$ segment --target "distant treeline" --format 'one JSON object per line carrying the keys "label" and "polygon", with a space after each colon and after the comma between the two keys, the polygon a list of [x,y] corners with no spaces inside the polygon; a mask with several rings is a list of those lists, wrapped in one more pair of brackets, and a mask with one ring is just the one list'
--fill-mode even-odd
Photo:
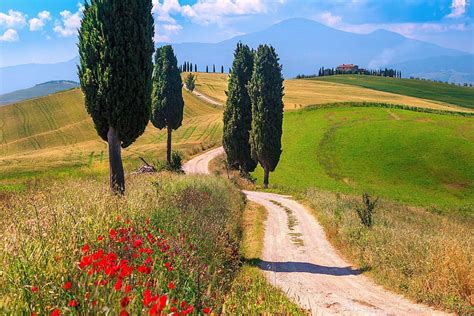
{"label": "distant treeline", "polygon": [[[201,71],[198,69],[198,65],[196,63],[194,64],[191,62],[184,62],[183,64],[179,66],[180,73],[181,72],[196,72]],[[216,67],[214,63],[212,66],[212,73],[216,73]],[[209,66],[207,65],[206,64],[205,72],[207,73],[211,72],[209,70]],[[224,73],[224,67],[223,64],[220,68],[220,73]]]}
{"label": "distant treeline", "polygon": [[377,76],[387,77],[400,78],[402,77],[402,72],[395,69],[389,68],[375,70],[371,69],[356,68],[351,70],[340,70],[337,68],[327,68],[321,67],[318,72],[318,76],[327,76],[345,74],[359,74]]}
{"label": "distant treeline", "polygon": [[462,87],[473,87],[473,84],[471,83],[460,83],[450,82],[446,81],[429,79],[416,77],[412,76],[411,75],[409,79],[416,80],[426,81],[439,83],[443,83],[447,84],[456,85]]}

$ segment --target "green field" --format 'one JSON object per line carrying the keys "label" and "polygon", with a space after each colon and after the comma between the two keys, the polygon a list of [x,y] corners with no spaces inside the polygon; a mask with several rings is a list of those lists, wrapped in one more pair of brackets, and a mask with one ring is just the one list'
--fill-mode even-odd
{"label": "green field", "polygon": [[474,107],[474,88],[462,87],[441,83],[419,80],[390,78],[382,77],[359,75],[339,75],[337,76],[329,76],[312,79],[318,81],[352,85],[376,90],[409,96],[438,101],[473,109]]}
{"label": "green field", "polygon": [[[280,162],[275,172],[270,175],[270,183],[291,190],[315,187],[327,190],[355,194],[359,195],[366,191],[378,196],[419,205],[455,206],[460,207],[473,206],[474,199],[474,119],[467,117],[422,113],[404,110],[383,108],[336,107],[338,108],[310,109],[284,113],[283,151]],[[255,174],[260,182],[262,178],[262,170],[258,169]]]}

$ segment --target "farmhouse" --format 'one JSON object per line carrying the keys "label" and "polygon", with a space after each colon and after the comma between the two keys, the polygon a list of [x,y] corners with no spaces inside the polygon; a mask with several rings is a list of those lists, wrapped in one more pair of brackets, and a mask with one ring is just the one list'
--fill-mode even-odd
{"label": "farmhouse", "polygon": [[336,71],[339,73],[357,73],[359,68],[358,69],[358,65],[352,64],[343,64],[338,66],[337,65]]}

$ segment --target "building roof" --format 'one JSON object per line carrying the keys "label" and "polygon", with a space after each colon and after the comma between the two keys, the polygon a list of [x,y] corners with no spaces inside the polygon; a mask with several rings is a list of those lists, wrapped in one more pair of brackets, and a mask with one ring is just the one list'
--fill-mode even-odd
{"label": "building roof", "polygon": [[355,65],[356,64],[343,64],[341,65],[340,65],[336,68],[345,69],[352,69],[359,66]]}

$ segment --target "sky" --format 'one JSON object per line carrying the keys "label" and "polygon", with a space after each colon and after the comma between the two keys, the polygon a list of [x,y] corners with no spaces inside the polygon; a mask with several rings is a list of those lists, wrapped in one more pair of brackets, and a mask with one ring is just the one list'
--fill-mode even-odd
{"label": "sky", "polygon": [[[218,42],[239,35],[261,30],[286,19],[300,17],[311,19],[340,30],[358,33],[369,33],[378,29],[384,29],[396,32],[410,38],[426,41],[446,47],[474,53],[474,0],[153,0],[153,14],[155,21],[155,41],[172,43],[187,42]],[[0,67],[29,63],[53,63],[69,60],[77,56],[77,29],[80,25],[84,0],[0,0]]]}

